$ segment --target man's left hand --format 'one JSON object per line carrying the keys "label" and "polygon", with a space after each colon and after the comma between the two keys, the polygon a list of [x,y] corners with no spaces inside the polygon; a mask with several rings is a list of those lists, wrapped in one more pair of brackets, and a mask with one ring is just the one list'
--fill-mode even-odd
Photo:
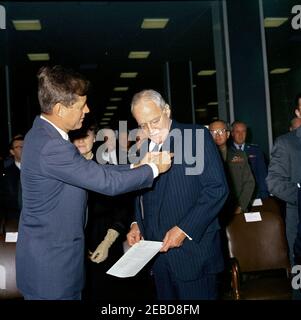
{"label": "man's left hand", "polygon": [[166,252],[171,248],[180,247],[183,243],[184,239],[185,241],[186,236],[182,230],[179,227],[175,226],[167,232],[163,240],[163,245],[161,249],[160,248],[160,252]]}

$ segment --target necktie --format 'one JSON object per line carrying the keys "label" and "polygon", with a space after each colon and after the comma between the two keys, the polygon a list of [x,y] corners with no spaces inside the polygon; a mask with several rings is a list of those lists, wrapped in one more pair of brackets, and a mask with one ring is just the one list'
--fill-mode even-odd
{"label": "necktie", "polygon": [[159,144],[155,144],[154,148],[153,148],[152,152],[158,152],[159,150]]}

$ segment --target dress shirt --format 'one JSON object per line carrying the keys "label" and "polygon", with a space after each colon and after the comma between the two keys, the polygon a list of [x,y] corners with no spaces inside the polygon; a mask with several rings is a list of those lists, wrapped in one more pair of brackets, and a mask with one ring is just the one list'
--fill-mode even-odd
{"label": "dress shirt", "polygon": [[235,145],[236,149],[244,151],[245,145],[245,143],[241,144],[243,145],[236,144],[234,141],[234,147]]}
{"label": "dress shirt", "polygon": [[40,115],[40,118],[46,121],[52,125],[61,135],[63,138],[64,139],[68,141],[69,141],[69,138],[68,133],[67,133],[61,129],[59,128],[49,120],[42,115]]}

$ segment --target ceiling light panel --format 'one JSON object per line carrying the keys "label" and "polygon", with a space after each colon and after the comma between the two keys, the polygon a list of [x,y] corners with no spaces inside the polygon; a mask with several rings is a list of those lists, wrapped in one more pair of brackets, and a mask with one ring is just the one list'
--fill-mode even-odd
{"label": "ceiling light panel", "polygon": [[39,20],[12,20],[12,22],[14,26],[17,31],[38,31],[42,29],[41,24]]}
{"label": "ceiling light panel", "polygon": [[145,59],[149,57],[150,53],[150,51],[131,51],[129,54],[128,58],[131,59]]}
{"label": "ceiling light panel", "polygon": [[124,72],[120,74],[120,78],[136,78],[138,74],[138,72]]}
{"label": "ceiling light panel", "polygon": [[145,18],[142,23],[141,28],[144,29],[164,29],[169,21],[169,18]]}
{"label": "ceiling light panel", "polygon": [[210,76],[216,73],[216,70],[202,70],[198,72],[198,75],[201,76]]}
{"label": "ceiling light panel", "polygon": [[269,72],[272,74],[282,74],[287,72],[291,70],[290,68],[276,68],[272,70]]}
{"label": "ceiling light panel", "polygon": [[28,53],[27,55],[29,60],[32,61],[46,61],[50,60],[50,57],[48,53]]}
{"label": "ceiling light panel", "polygon": [[116,91],[123,92],[128,90],[128,87],[116,87],[112,90]]}
{"label": "ceiling light panel", "polygon": [[286,17],[266,17],[264,20],[264,27],[267,28],[273,28],[281,26],[284,23],[289,19]]}

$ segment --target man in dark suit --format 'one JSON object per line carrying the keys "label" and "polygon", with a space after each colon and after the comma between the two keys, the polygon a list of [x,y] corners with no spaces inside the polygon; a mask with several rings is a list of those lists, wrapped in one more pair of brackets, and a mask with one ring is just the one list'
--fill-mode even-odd
{"label": "man in dark suit", "polygon": [[6,221],[13,219],[18,221],[22,207],[22,192],[20,178],[21,159],[22,151],[24,140],[23,136],[18,136],[13,138],[9,146],[9,152],[13,159],[13,161],[8,167],[4,169],[4,173],[2,183],[0,187],[0,196],[3,200],[1,202],[3,206],[4,217]]}
{"label": "man in dark suit", "polygon": [[76,300],[80,299],[84,281],[84,230],[87,194],[85,189],[109,195],[114,195],[151,186],[154,178],[158,173],[167,170],[170,164],[145,165],[132,169],[128,166],[109,166],[105,167],[85,159],[68,139],[68,131],[81,128],[86,113],[88,113],[87,98],[88,81],[79,74],[59,66],[42,68],[38,75],[38,96],[41,108],[41,115],[37,116],[30,131],[26,135],[23,148],[21,177],[23,197],[23,205],[20,219],[16,255],[16,264],[17,286],[26,299]]}
{"label": "man in dark suit", "polygon": [[[153,90],[145,90],[133,96],[132,105],[132,113],[138,124],[148,135],[150,141],[149,150],[159,149],[174,151],[174,162],[169,172],[161,176],[151,188],[145,189],[136,201],[136,215],[137,223],[133,223],[127,237],[130,246],[139,241],[142,237],[146,240],[163,241],[161,251],[156,258],[152,269],[156,286],[158,299],[217,299],[217,274],[223,270],[223,262],[219,231],[218,214],[227,196],[228,190],[221,160],[216,147],[208,130],[204,127],[186,124],[182,124],[170,119],[171,110],[159,93]],[[203,157],[203,170],[188,172],[193,166],[198,167],[197,163]],[[190,162],[188,149],[190,145],[195,160]],[[199,140],[200,134],[204,139]],[[178,161],[181,157],[183,161]]]}
{"label": "man in dark suit", "polygon": [[286,232],[290,254],[290,260],[293,265],[294,261],[293,249],[297,233],[297,227],[299,223],[297,201],[298,183],[301,183],[301,168],[300,164],[301,154],[301,127],[300,127],[286,134],[282,135],[276,139],[271,154],[271,158],[268,170],[268,175],[266,179],[269,189],[269,190],[273,195],[286,202]]}
{"label": "man in dark suit", "polygon": [[300,224],[301,218],[301,186],[299,183],[298,194],[298,213],[299,221],[298,225],[297,236],[294,245],[294,263],[300,265],[301,265],[301,222]]}
{"label": "man in dark suit", "polygon": [[258,145],[246,143],[247,130],[247,126],[244,122],[240,121],[234,121],[231,126],[231,134],[233,141],[232,148],[235,150],[239,150],[244,151],[247,155],[250,166],[255,179],[256,185],[256,198],[265,199],[269,197],[269,193],[265,179],[267,175],[267,167],[265,161],[263,152],[260,149]]}

